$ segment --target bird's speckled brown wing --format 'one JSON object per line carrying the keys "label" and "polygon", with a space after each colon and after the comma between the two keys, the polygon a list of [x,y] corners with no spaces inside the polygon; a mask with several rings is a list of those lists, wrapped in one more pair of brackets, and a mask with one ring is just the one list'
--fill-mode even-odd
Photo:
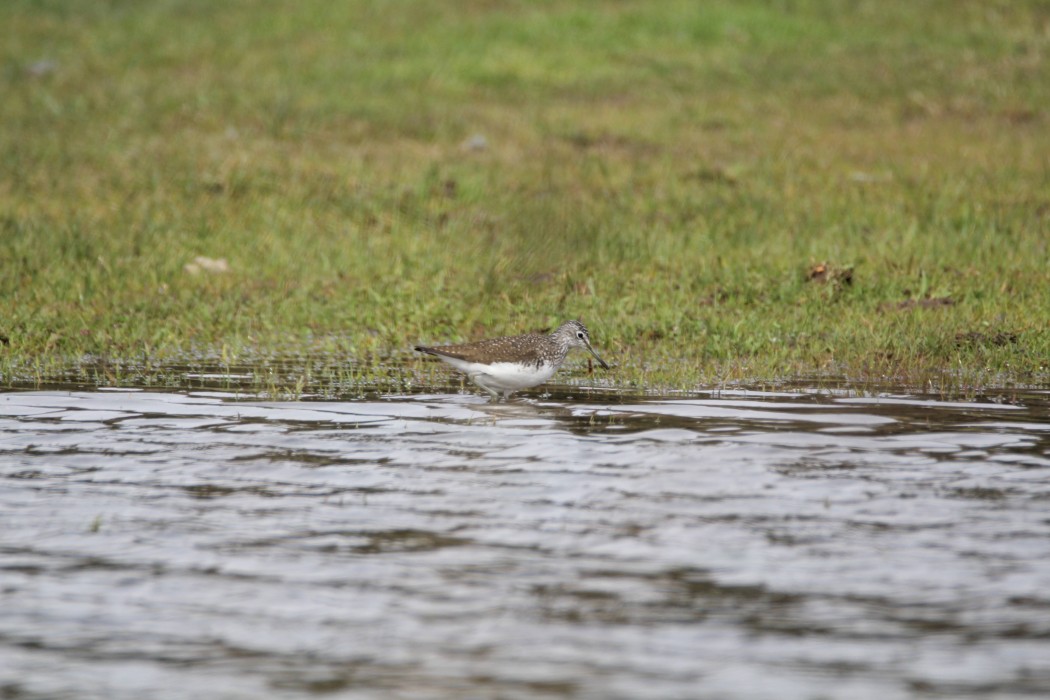
{"label": "bird's speckled brown wing", "polygon": [[415,350],[429,354],[450,357],[469,362],[489,363],[500,362],[538,363],[542,359],[539,350],[544,346],[536,341],[546,337],[535,334],[493,338],[471,343],[442,346],[416,346]]}

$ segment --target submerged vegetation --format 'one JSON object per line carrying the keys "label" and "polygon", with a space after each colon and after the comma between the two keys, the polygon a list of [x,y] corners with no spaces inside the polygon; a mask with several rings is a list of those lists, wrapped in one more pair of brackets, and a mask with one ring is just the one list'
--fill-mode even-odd
{"label": "submerged vegetation", "polygon": [[491,3],[487,2],[160,2],[11,0],[0,5],[0,86],[0,385],[59,380],[122,385],[177,384],[202,368],[248,367],[257,385],[282,363],[300,367],[280,385],[328,391],[351,386],[416,387],[459,381],[409,352],[416,342],[452,342],[531,331],[579,316],[615,370],[582,381],[640,391],[786,380],[890,381],[947,391],[1050,383],[1050,9],[1045,2],[644,1]]}

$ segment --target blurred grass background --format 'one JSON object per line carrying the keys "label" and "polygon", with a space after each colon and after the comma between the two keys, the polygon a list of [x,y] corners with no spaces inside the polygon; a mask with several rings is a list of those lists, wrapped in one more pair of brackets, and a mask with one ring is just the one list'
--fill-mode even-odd
{"label": "blurred grass background", "polygon": [[[55,376],[105,356],[158,367],[174,361],[244,361],[309,352],[354,365],[360,381],[400,363],[414,342],[453,342],[538,329],[575,316],[587,322],[599,350],[618,366],[607,382],[634,388],[691,388],[713,382],[826,377],[923,385],[996,386],[1050,382],[1050,124],[1050,4],[1037,0],[1002,2],[791,0],[608,2],[452,0],[388,2],[133,0],[8,0],[0,6],[0,337],[0,382]],[[197,256],[228,261],[226,272],[186,271]]]}

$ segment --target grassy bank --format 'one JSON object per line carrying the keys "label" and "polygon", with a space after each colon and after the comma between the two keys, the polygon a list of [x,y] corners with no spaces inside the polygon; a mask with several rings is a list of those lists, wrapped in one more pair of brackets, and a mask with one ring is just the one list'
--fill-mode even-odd
{"label": "grassy bank", "polygon": [[[545,327],[568,317],[581,317],[616,370],[606,378],[616,386],[657,389],[810,377],[897,381],[928,388],[1044,384],[1050,380],[1050,11],[1044,2],[560,2],[101,2],[8,1],[0,5],[0,305],[0,383],[74,375],[97,382],[139,383],[173,365],[254,364],[304,356],[326,368],[309,382],[438,381],[442,375],[407,351],[415,341],[451,342]],[[226,261],[226,270],[192,269],[196,256]]]}

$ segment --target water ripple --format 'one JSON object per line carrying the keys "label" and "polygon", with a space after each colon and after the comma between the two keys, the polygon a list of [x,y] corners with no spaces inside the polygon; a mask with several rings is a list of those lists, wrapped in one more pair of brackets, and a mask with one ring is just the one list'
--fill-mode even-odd
{"label": "water ripple", "polygon": [[279,697],[347,691],[359,697],[843,698],[1036,697],[1050,692],[1050,410],[1043,395],[1022,403],[940,402],[925,398],[771,394],[579,403],[544,399],[493,405],[478,397],[441,395],[344,402],[246,401],[218,393],[42,392],[0,393],[0,596],[0,694],[13,697]]}

